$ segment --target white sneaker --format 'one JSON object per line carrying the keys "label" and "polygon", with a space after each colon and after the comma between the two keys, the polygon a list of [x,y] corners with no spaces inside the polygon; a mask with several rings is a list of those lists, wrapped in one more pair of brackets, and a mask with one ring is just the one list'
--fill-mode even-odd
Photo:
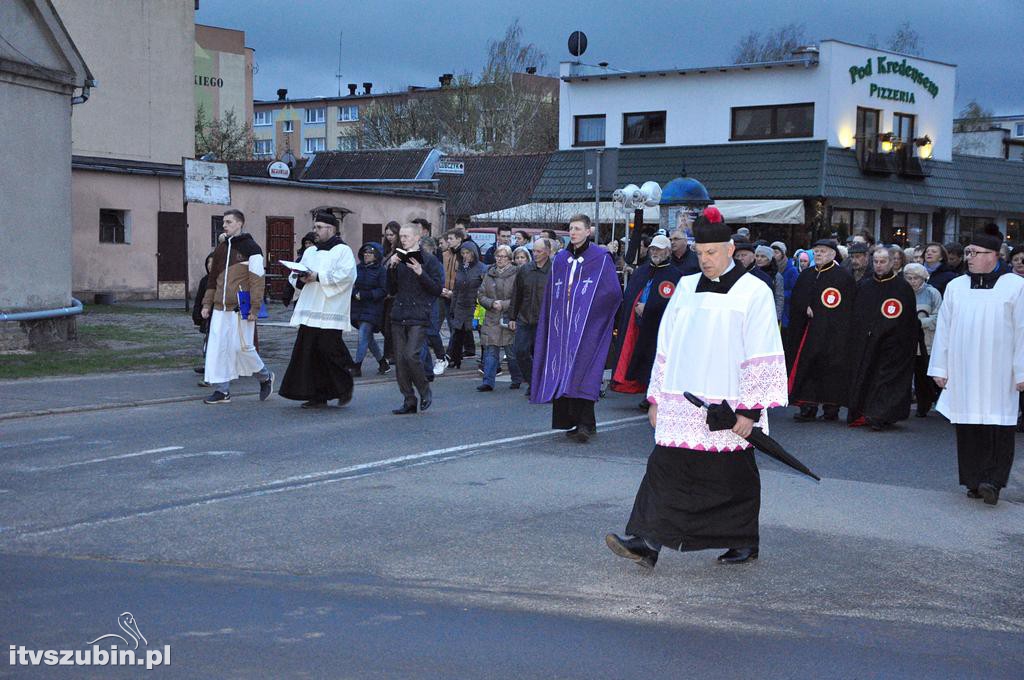
{"label": "white sneaker", "polygon": [[436,376],[442,376],[449,365],[448,359],[435,359],[433,366],[433,374]]}

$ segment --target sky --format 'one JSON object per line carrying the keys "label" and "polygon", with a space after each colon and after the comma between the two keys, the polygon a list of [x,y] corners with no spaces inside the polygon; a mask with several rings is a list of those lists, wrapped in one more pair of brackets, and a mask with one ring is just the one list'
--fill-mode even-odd
{"label": "sky", "polygon": [[581,60],[586,63],[609,62],[612,67],[635,70],[729,64],[737,41],[750,31],[766,32],[793,21],[803,24],[811,41],[832,38],[863,44],[874,33],[882,44],[906,20],[920,35],[921,56],[958,65],[957,111],[973,99],[997,115],[1024,114],[1024,0],[977,0],[967,3],[944,0],[831,0],[827,2],[743,1],[738,0],[617,2],[602,0],[519,0],[515,2],[487,0],[375,0],[200,0],[197,23],[244,30],[248,47],[255,49],[254,97],[274,100],[278,88],[288,88],[290,98],[337,95],[338,91],[339,31],[343,32],[341,51],[342,91],[348,82],[374,82],[374,92],[404,90],[408,85],[437,86],[440,73],[479,72],[486,60],[488,42],[502,37],[511,22],[518,19],[523,29],[523,41],[535,43],[547,56],[546,73],[556,74],[559,62],[570,60],[566,40],[573,30],[585,31],[590,45]]}

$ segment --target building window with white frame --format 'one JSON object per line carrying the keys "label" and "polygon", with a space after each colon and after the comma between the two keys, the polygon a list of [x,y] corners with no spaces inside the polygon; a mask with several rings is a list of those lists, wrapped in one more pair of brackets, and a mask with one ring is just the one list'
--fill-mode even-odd
{"label": "building window with white frame", "polygon": [[325,122],[325,110],[324,106],[319,108],[311,108],[305,110],[305,122],[308,124],[316,124]]}
{"label": "building window with white frame", "polygon": [[125,210],[109,209],[100,209],[99,220],[99,243],[126,244],[131,244],[130,212]]}
{"label": "building window with white frame", "polygon": [[304,146],[304,153],[314,153],[321,152],[326,150],[326,137],[311,137],[305,139]]}
{"label": "building window with white frame", "polygon": [[342,151],[354,151],[358,149],[358,141],[356,136],[352,135],[339,135],[337,138],[337,150]]}
{"label": "building window with white frame", "polygon": [[338,121],[342,122],[359,121],[359,110],[357,105],[348,105],[346,106],[340,106],[339,109]]}
{"label": "building window with white frame", "polygon": [[294,132],[294,121],[290,120],[285,120],[287,121],[283,121],[282,130],[283,133],[290,133]]}
{"label": "building window with white frame", "polygon": [[1015,129],[1014,136],[1019,137],[1024,137],[1024,123],[1015,123]]}
{"label": "building window with white frame", "polygon": [[256,139],[254,142],[254,156],[269,156],[273,154],[273,140],[269,139]]}
{"label": "building window with white frame", "polygon": [[254,121],[253,123],[254,127],[263,126],[268,126],[272,124],[273,111],[267,110],[260,110],[254,112]]}

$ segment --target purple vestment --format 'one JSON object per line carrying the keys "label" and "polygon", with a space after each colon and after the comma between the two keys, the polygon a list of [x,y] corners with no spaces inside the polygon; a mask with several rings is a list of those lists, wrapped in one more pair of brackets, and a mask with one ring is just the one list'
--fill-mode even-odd
{"label": "purple vestment", "polygon": [[561,397],[581,398],[597,402],[610,344],[615,314],[623,298],[613,261],[607,250],[590,243],[577,258],[567,249],[559,251],[553,258],[551,274],[547,284],[539,318],[535,342],[533,372],[531,383],[531,403],[546,403]]}

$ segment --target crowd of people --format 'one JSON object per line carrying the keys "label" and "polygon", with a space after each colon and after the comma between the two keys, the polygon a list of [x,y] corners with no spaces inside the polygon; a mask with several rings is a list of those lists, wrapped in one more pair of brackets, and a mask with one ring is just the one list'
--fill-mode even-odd
{"label": "crowd of people", "polygon": [[[652,569],[662,546],[683,550],[727,548],[719,561],[738,564],[757,558],[760,482],[748,437],[756,426],[767,433],[769,408],[794,405],[796,422],[837,421],[844,407],[848,426],[883,432],[911,415],[927,417],[934,406],[955,425],[960,479],[969,496],[994,505],[1008,480],[1024,391],[1024,248],[1009,250],[995,224],[972,236],[966,247],[933,243],[911,248],[875,243],[870,233],[855,234],[846,245],[828,237],[791,253],[785,242],[753,241],[747,228],[731,229],[714,205],[699,211],[679,211],[676,228],[622,244],[598,245],[589,216],[571,217],[565,243],[553,231],[534,234],[500,226],[494,242],[482,254],[463,219],[435,241],[427,220],[385,226],[383,243],[363,243],[356,258],[340,237],[338,219],[328,212],[315,215],[313,232],[288,280],[298,294],[291,322],[299,330],[279,394],[310,409],[349,403],[366,354],[372,353],[381,375],[393,371],[403,400],[394,415],[421,413],[431,408],[434,378],[476,356],[481,377],[478,392],[494,392],[504,357],[513,391],[522,388],[532,404],[551,404],[552,427],[585,444],[598,435],[594,406],[606,389],[639,395],[655,432],[655,444],[624,537],[607,535],[611,551]],[[209,324],[204,380],[216,388],[206,403],[227,404],[231,379],[256,374],[265,400],[275,381],[254,348],[255,311],[241,299],[260,299],[264,287],[262,253],[246,233],[240,211],[225,213],[226,238],[212,255],[200,317]],[[358,349],[352,358],[341,333],[357,329]]]}

